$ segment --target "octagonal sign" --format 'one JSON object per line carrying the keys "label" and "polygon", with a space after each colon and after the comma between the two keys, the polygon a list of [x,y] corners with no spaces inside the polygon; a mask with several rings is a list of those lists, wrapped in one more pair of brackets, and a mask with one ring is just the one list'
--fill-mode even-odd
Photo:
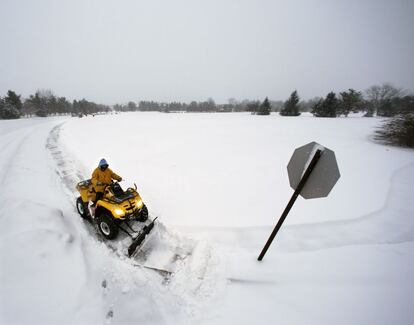
{"label": "octagonal sign", "polygon": [[321,150],[321,156],[314,168],[300,193],[301,196],[306,199],[326,197],[330,192],[340,177],[340,174],[334,152],[331,150],[322,146],[315,142],[311,142],[295,150],[287,166],[290,184],[290,185],[295,191],[310,162],[318,149]]}

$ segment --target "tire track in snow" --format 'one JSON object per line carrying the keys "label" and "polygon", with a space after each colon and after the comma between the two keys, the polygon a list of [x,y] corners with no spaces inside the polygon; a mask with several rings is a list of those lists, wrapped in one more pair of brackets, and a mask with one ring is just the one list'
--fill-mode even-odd
{"label": "tire track in snow", "polygon": [[[69,193],[75,194],[76,184],[82,180],[83,180],[82,172],[78,169],[74,168],[74,162],[68,156],[64,154],[58,143],[59,135],[60,130],[64,123],[60,123],[51,130],[46,143],[46,147],[50,152],[55,161],[57,166],[56,171],[62,180]],[[75,196],[73,194],[72,200]]]}
{"label": "tire track in snow", "polygon": [[[55,171],[63,181],[65,193],[73,208],[74,215],[78,218],[75,202],[76,197],[74,194],[74,189],[78,181],[81,181],[81,174],[79,171],[73,172],[73,167],[67,164],[68,158],[63,153],[58,144],[59,133],[61,128],[66,122],[63,122],[58,124],[52,128],[46,141],[46,148],[50,153],[56,165]],[[92,272],[92,268],[90,264],[90,259],[88,258],[87,245],[83,236],[79,236],[80,240],[80,250],[82,254],[83,266],[84,264],[86,279],[86,283],[93,278]],[[90,231],[94,231],[93,227],[90,227]],[[78,222],[81,223],[80,217]]]}
{"label": "tire track in snow", "polygon": [[[20,152],[22,147],[33,133],[37,131],[38,127],[50,121],[45,120],[38,123],[28,126],[20,127],[22,126],[16,126],[17,128],[11,131],[0,134],[0,137],[2,144],[0,151],[3,158],[0,162],[0,167],[2,171],[2,174],[0,174],[0,183],[2,186],[7,178],[11,174],[10,170],[13,168],[20,168],[16,163],[17,157]],[[6,158],[4,161],[4,156]]]}
{"label": "tire track in snow", "polygon": [[20,152],[21,148],[30,135],[32,131],[32,130],[22,133],[24,134],[19,135],[17,139],[16,138],[10,139],[10,142],[9,142],[1,148],[1,152],[3,157],[8,157],[1,165],[2,173],[0,181],[0,185],[5,185],[8,178],[11,174],[10,170],[15,167],[14,163],[16,159],[16,155]]}
{"label": "tire track in snow", "polygon": [[[0,136],[0,141],[2,145],[0,161],[0,183],[5,189],[0,198],[0,215],[5,224],[0,236],[1,246],[0,256],[2,288],[0,297],[5,311],[10,314],[17,323],[63,323],[54,319],[61,317],[68,319],[66,312],[76,303],[76,295],[81,292],[82,284],[72,279],[81,280],[84,274],[76,243],[77,233],[75,225],[71,219],[71,214],[66,215],[68,206],[62,203],[61,187],[56,181],[56,177],[50,171],[51,158],[44,147],[49,131],[57,122],[52,119],[45,119],[40,122],[30,121],[23,127]],[[22,303],[26,306],[21,313],[13,313]],[[51,305],[45,304],[48,298],[51,302]],[[72,269],[65,268],[66,262]],[[17,126],[24,122],[16,121]],[[18,274],[24,272],[24,277]],[[65,292],[68,286],[71,290]],[[47,291],[46,295],[40,294]]]}

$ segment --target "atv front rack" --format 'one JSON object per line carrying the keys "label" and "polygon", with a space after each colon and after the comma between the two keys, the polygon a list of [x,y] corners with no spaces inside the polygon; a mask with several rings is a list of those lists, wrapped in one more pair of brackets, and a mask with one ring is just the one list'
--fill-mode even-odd
{"label": "atv front rack", "polygon": [[[158,217],[154,218],[149,224],[144,226],[140,232],[135,236],[125,229],[119,225],[118,224],[118,228],[128,235],[128,236],[132,238],[132,242],[130,246],[128,248],[128,256],[131,257],[135,252],[138,246],[140,246],[148,234],[150,233],[154,226],[154,223]],[[126,222],[127,227],[133,232],[136,233],[136,231]]]}

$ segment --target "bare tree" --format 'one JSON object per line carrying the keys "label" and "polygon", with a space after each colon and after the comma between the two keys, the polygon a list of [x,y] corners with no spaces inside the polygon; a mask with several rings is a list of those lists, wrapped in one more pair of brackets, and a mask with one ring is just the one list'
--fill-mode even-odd
{"label": "bare tree", "polygon": [[367,97],[370,105],[368,105],[367,112],[366,116],[372,116],[376,111],[378,115],[381,115],[381,108],[394,98],[402,96],[404,92],[403,89],[394,87],[391,83],[385,83],[381,85],[374,85],[369,88],[365,91]]}
{"label": "bare tree", "polygon": [[232,97],[228,99],[228,104],[232,106],[236,106],[238,103],[238,101],[234,98]]}

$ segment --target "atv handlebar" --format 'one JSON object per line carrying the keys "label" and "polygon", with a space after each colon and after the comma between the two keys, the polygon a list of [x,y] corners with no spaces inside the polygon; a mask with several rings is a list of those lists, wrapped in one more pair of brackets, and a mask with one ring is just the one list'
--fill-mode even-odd
{"label": "atv handlebar", "polygon": [[115,183],[120,182],[124,179],[119,180],[121,181],[111,180],[111,181],[110,183],[98,182],[97,183],[98,186],[108,186]]}

